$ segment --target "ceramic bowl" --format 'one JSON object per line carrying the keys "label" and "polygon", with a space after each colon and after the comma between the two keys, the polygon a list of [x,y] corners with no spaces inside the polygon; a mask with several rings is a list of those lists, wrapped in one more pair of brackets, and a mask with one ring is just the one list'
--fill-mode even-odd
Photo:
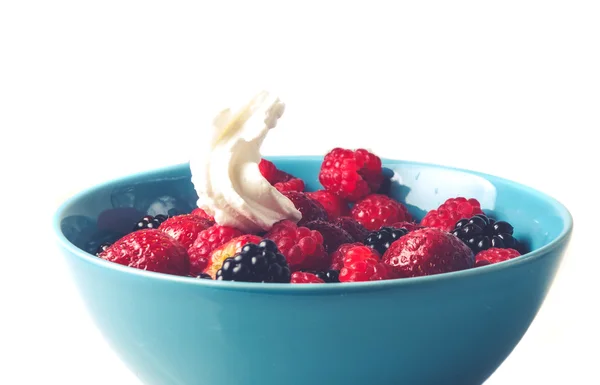
{"label": "ceramic bowl", "polygon": [[[123,235],[142,215],[189,213],[195,206],[196,197],[187,164],[146,172],[106,183],[80,193],[63,204],[56,213],[54,231],[78,289],[96,325],[117,354],[145,385],[383,385],[482,384],[514,349],[534,319],[554,279],[572,232],[572,219],[566,207],[549,196],[518,183],[485,174],[439,166],[383,158],[383,165],[394,172],[391,194],[406,204],[414,217],[418,219],[450,197],[463,196],[478,198],[484,211],[514,224],[516,237],[531,251],[513,260],[462,271],[431,276],[365,283],[298,285],[212,281],[147,272],[107,262],[92,255],[99,243]],[[271,157],[278,167],[306,180],[309,190],[319,189],[318,173],[322,157]]]}

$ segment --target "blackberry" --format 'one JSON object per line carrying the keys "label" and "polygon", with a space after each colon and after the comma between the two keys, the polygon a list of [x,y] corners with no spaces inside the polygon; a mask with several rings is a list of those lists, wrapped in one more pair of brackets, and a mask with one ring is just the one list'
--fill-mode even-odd
{"label": "blackberry", "polygon": [[102,242],[98,247],[95,253],[96,256],[98,256],[112,245],[112,243],[110,242]]}
{"label": "blackberry", "polygon": [[258,244],[250,243],[246,244],[237,254],[224,260],[222,266],[216,273],[216,280],[255,282],[290,283],[291,279],[291,273],[286,259],[279,251],[275,243],[271,240],[265,239]]}
{"label": "blackberry", "polygon": [[339,271],[337,270],[313,271],[315,270],[301,270],[304,272],[313,274],[322,280],[326,283],[339,283]]}
{"label": "blackberry", "polygon": [[154,219],[158,220],[161,223],[167,220],[168,218],[168,216],[161,214],[157,214],[159,215],[154,216]]}
{"label": "blackberry", "polygon": [[499,248],[510,248],[517,249],[519,245],[517,240],[513,236],[514,227],[506,221],[496,221],[484,214],[478,214],[470,218],[458,220],[452,233],[464,242],[476,254],[481,251],[486,250],[492,247]]}
{"label": "blackberry", "polygon": [[145,229],[157,229],[168,217],[164,215],[155,215],[157,216],[146,215],[137,222],[132,230],[135,231]]}
{"label": "blackberry", "polygon": [[364,242],[365,245],[373,249],[379,253],[379,255],[383,255],[394,241],[407,234],[408,230],[405,228],[383,227],[380,230],[369,233]]}
{"label": "blackberry", "polygon": [[124,236],[124,233],[109,231],[100,231],[90,236],[92,238],[85,244],[84,249],[87,253],[98,256],[118,240]]}
{"label": "blackberry", "polygon": [[200,274],[195,277],[195,278],[202,279],[207,279],[212,280],[212,279],[211,275],[210,275],[206,273],[200,273]]}

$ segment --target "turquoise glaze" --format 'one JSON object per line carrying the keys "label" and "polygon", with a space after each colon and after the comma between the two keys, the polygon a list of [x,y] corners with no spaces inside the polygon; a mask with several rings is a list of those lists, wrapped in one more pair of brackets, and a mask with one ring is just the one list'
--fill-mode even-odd
{"label": "turquoise glaze", "polygon": [[[194,207],[196,196],[191,183],[188,165],[176,166],[113,181],[83,192],[66,202],[55,216],[55,232],[77,287],[96,324],[112,347],[133,372],[147,385],[429,385],[446,384],[471,385],[482,384],[508,356],[527,330],[548,292],[571,235],[572,219],[566,208],[550,197],[523,185],[488,175],[438,166],[395,160],[384,160],[384,166],[394,170],[393,195],[408,205],[412,214],[420,219],[425,211],[436,207],[447,198],[462,195],[479,199],[484,209],[501,219],[509,220],[516,228],[515,235],[533,251],[514,260],[469,270],[433,276],[387,281],[347,284],[290,285],[208,281],[142,271],[107,262],[85,252],[96,247],[99,242],[129,230],[141,213],[187,212]],[[311,190],[319,188],[317,176],[322,157],[273,157],[273,161],[281,168],[304,179]]]}

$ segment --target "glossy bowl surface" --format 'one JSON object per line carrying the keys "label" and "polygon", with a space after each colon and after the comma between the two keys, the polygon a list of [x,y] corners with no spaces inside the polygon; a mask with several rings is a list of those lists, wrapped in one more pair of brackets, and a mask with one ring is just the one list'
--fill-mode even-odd
{"label": "glossy bowl surface", "polygon": [[[411,213],[418,219],[449,197],[462,196],[477,198],[485,211],[514,224],[516,235],[532,252],[504,263],[440,275],[387,281],[346,284],[294,285],[207,281],[143,271],[110,263],[91,255],[100,242],[123,235],[144,214],[186,213],[195,207],[196,195],[191,183],[189,166],[185,164],[123,178],[86,190],[64,203],[56,213],[54,231],[79,291],[96,324],[114,350],[143,383],[150,385],[361,385],[482,384],[507,357],[525,333],[542,304],[561,261],[572,231],[572,217],[564,206],[547,195],[517,183],[489,175],[434,165],[387,159],[382,163],[394,173],[391,193],[408,206]],[[322,157],[271,157],[278,167],[306,180],[309,190],[321,188],[317,177]]]}

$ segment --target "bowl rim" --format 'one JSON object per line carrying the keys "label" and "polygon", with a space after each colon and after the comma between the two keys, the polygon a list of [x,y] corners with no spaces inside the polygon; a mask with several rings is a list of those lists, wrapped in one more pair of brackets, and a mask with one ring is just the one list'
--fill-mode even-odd
{"label": "bowl rim", "polygon": [[[55,211],[52,219],[53,231],[59,246],[66,250],[71,254],[87,263],[135,277],[140,277],[165,283],[180,284],[219,290],[250,292],[283,293],[326,293],[330,294],[360,291],[367,291],[414,286],[420,286],[477,276],[514,268],[521,265],[531,263],[543,257],[569,240],[573,229],[573,216],[566,206],[555,198],[537,189],[509,179],[477,171],[439,164],[381,157],[382,164],[404,164],[412,166],[420,166],[462,172],[482,177],[488,180],[495,180],[527,192],[549,203],[556,209],[564,223],[564,228],[556,238],[546,245],[516,258],[498,263],[469,269],[433,275],[388,280],[337,284],[327,283],[318,284],[258,283],[208,280],[191,277],[179,276],[137,269],[104,260],[82,250],[69,241],[62,232],[61,221],[64,211],[77,201],[109,186],[125,182],[134,178],[151,179],[153,175],[177,171],[190,166],[188,162],[142,171],[111,179],[81,190],[63,201]],[[323,155],[301,155],[287,156],[263,156],[273,162],[282,161],[311,161],[323,159]]]}

